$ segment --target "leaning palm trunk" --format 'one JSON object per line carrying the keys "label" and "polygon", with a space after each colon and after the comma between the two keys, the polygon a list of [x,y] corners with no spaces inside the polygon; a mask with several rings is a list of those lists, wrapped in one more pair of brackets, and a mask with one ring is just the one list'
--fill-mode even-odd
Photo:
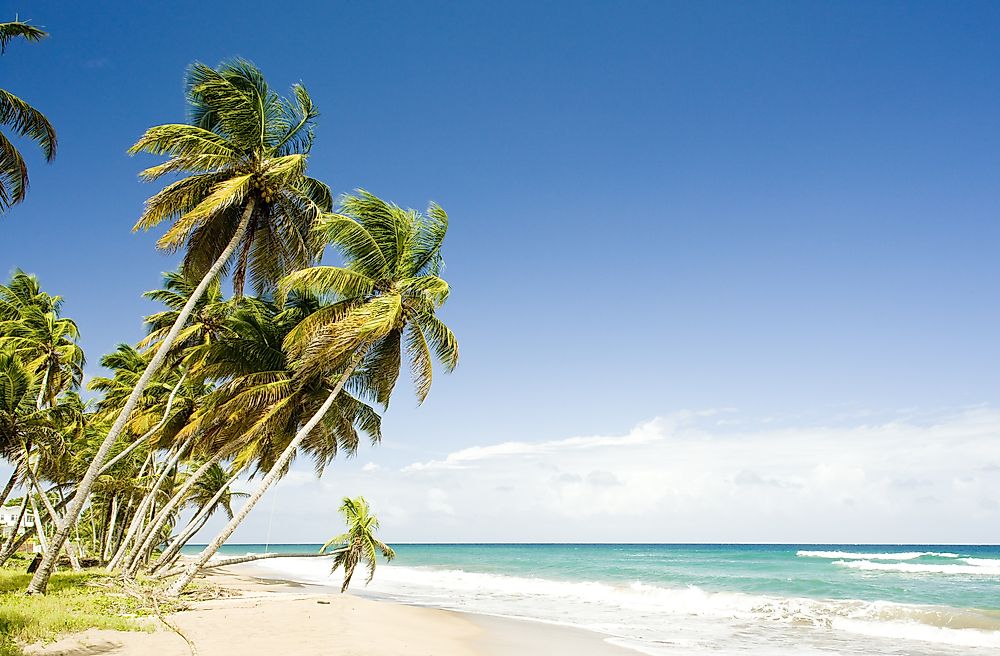
{"label": "leaning palm trunk", "polygon": [[152,569],[153,573],[172,563],[183,547],[205,524],[222,497],[239,475],[238,471],[226,481],[206,504],[193,516],[187,525],[173,542],[163,553]]}
{"label": "leaning palm trunk", "polygon": [[38,530],[39,543],[43,553],[46,554],[50,551],[49,546],[41,516],[34,498],[29,487],[26,494],[29,498],[31,508],[34,522]]}
{"label": "leaning palm trunk", "polygon": [[16,484],[18,472],[16,466],[15,466],[2,493],[0,493],[0,508],[4,505],[6,501]]}
{"label": "leaning palm trunk", "polygon": [[[318,553],[287,553],[275,552],[259,554],[248,554],[243,556],[220,560],[206,563],[201,569],[211,569],[250,562],[264,559],[281,558],[308,558],[329,557],[334,556],[342,550],[331,551]],[[162,579],[174,576],[184,571],[182,567],[153,576],[156,579]]]}
{"label": "leaning palm trunk", "polygon": [[110,554],[117,525],[118,507],[118,495],[113,495],[111,501],[109,509],[109,515],[106,533],[101,550],[100,557],[102,563],[106,563],[110,557]]}
{"label": "leaning palm trunk", "polygon": [[[31,485],[26,492],[30,494],[32,486],[42,502],[43,506],[53,526],[57,526],[60,519],[57,511],[42,488],[37,481],[29,468],[29,473]],[[63,545],[72,567],[74,571],[80,571],[81,567],[70,542],[68,541]],[[36,522],[40,522],[38,509],[32,496],[31,501],[32,509],[36,519]],[[40,537],[40,541],[45,549],[44,530],[39,533]]]}
{"label": "leaning palm trunk", "polygon": [[168,398],[165,410],[159,422],[116,456],[104,464],[99,471],[99,475],[105,473],[109,470],[118,462],[142,444],[164,426],[168,420],[170,412],[176,396],[186,377],[186,371],[172,390]]}
{"label": "leaning palm trunk", "polygon": [[[60,520],[58,513],[52,504],[45,491],[39,483],[37,476],[30,462],[30,452],[27,444],[21,443],[25,453],[25,459],[24,464],[29,484],[26,489],[26,494],[30,494],[33,487],[41,500],[46,511],[49,516],[53,526],[58,526]],[[65,542],[64,546],[74,571],[81,571],[80,564],[69,542]],[[37,522],[39,513],[32,498],[32,506]],[[40,531],[40,538],[44,535],[44,531]],[[44,540],[39,539],[45,549]]]}
{"label": "leaning palm trunk", "polygon": [[[164,362],[176,339],[201,298],[230,258],[247,231],[255,204],[252,197],[248,202],[240,221],[231,240],[196,288],[178,315],[173,325],[139,379],[114,423],[99,448],[78,487],[74,499],[70,504],[63,520],[57,528],[52,542],[56,552],[68,538],[71,528],[79,516],[111,448],[122,432],[130,416],[135,409],[145,388]],[[51,550],[43,559],[26,590],[27,594],[44,594],[55,565],[55,555]]]}
{"label": "leaning palm trunk", "polygon": [[164,465],[162,470],[149,491],[145,495],[136,510],[132,520],[118,549],[114,556],[107,566],[108,570],[113,570],[118,566],[127,553],[127,548],[145,520],[146,515],[153,503],[160,488],[172,469],[177,463],[185,451],[190,441],[189,439],[181,445]]}
{"label": "leaning palm trunk", "polygon": [[299,430],[270,469],[255,492],[215,538],[185,570],[169,590],[169,594],[178,595],[193,579],[196,574],[220,548],[263,496],[267,490],[278,478],[291,459],[300,444],[322,419],[332,406],[336,398],[362,359],[365,349],[361,348],[357,353],[340,378],[333,390],[313,416]]}
{"label": "leaning palm trunk", "polygon": [[47,363],[46,367],[36,401],[36,409],[40,412],[43,408],[46,388],[48,384],[49,374],[49,368]]}
{"label": "leaning palm trunk", "polygon": [[[118,550],[125,538],[125,533],[128,529],[127,525],[122,532],[121,539],[117,541],[114,540],[115,532],[111,531],[105,548],[103,552],[102,564],[106,567],[110,567],[110,561],[121,558]],[[145,494],[137,501],[133,495],[119,503],[117,495],[112,498],[115,503],[110,510],[115,516],[120,515],[123,523],[133,510],[134,504],[137,510],[139,505],[145,498]],[[152,464],[155,471],[155,452],[150,452],[147,456],[135,479],[142,480],[148,467]],[[111,520],[106,521],[106,526]],[[132,526],[130,520],[128,526]]]}
{"label": "leaning palm trunk", "polygon": [[136,540],[138,546],[132,553],[123,568],[124,575],[128,578],[133,578],[146,555],[156,546],[156,540],[161,529],[174,511],[183,501],[189,492],[201,477],[228,454],[229,450],[221,450],[191,475],[151,522],[140,538]]}
{"label": "leaning palm trunk", "polygon": [[[186,527],[184,533],[178,536],[150,569],[149,573],[157,578],[161,578],[164,576],[163,571],[173,566],[181,557],[181,551],[187,543],[207,522],[209,518],[207,515],[198,517],[197,524]],[[169,576],[180,572],[178,571],[168,574]]]}

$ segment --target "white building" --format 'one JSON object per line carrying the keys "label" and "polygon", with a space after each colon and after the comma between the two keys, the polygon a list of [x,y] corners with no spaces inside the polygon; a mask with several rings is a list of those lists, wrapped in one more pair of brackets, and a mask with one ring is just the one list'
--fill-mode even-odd
{"label": "white building", "polygon": [[9,505],[0,507],[0,533],[3,537],[7,537],[13,532],[28,527],[34,526],[34,520],[31,512],[26,512],[20,526],[16,525],[20,514],[20,504],[16,505]]}

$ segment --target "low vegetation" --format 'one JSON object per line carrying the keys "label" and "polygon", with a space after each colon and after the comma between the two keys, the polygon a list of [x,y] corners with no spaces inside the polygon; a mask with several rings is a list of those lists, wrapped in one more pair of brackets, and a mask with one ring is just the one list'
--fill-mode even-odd
{"label": "low vegetation", "polygon": [[9,559],[7,566],[0,569],[0,656],[21,656],[23,645],[52,640],[63,634],[94,628],[127,631],[149,631],[155,628],[154,608],[138,594],[127,593],[102,572],[93,570],[58,572],[51,579],[47,595],[26,596],[23,592],[30,578],[25,569],[27,561],[20,557]]}

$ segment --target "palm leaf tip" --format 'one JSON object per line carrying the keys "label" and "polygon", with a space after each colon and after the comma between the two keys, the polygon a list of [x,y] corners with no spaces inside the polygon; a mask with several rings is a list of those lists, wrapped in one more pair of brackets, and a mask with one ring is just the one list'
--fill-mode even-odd
{"label": "palm leaf tip", "polygon": [[13,39],[22,38],[30,42],[36,42],[48,36],[48,33],[43,30],[21,21],[8,22],[0,23],[0,54],[4,53],[8,45]]}

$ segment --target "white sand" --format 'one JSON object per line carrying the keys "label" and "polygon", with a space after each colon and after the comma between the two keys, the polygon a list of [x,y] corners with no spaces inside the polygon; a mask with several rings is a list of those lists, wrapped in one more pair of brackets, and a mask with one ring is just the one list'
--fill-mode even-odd
{"label": "white sand", "polygon": [[[300,656],[503,656],[511,654],[550,656],[625,656],[636,653],[606,644],[598,634],[555,626],[472,615],[371,600],[348,594],[338,594],[327,589],[252,578],[223,572],[208,577],[212,583],[240,591],[240,596],[193,603],[191,609],[170,615],[167,619],[192,640],[199,656],[254,656],[294,654]],[[155,620],[156,630],[152,633],[92,630],[66,637],[54,643],[30,647],[26,653],[39,656],[78,656],[104,654],[111,656],[189,656],[191,651],[183,639]]]}

